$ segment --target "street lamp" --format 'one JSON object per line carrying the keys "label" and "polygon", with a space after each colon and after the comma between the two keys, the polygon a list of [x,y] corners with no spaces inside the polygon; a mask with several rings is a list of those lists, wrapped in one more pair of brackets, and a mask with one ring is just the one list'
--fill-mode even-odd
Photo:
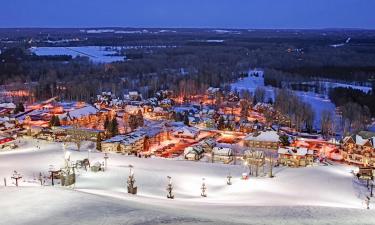
{"label": "street lamp", "polygon": [[203,197],[207,197],[206,191],[207,189],[205,182],[205,178],[202,178],[202,182],[201,191],[202,189],[201,196]]}
{"label": "street lamp", "polygon": [[167,198],[172,199],[174,199],[174,195],[172,193],[173,189],[172,182],[172,177],[168,176],[167,175],[168,181],[167,189],[166,190],[168,191]]}

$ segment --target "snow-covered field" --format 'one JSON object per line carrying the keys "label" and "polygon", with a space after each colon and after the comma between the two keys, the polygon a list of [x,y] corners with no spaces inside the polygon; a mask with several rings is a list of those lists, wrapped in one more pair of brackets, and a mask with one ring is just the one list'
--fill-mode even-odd
{"label": "snow-covered field", "polygon": [[31,51],[37,55],[43,56],[56,55],[69,55],[73,57],[82,56],[89,57],[90,60],[97,63],[108,63],[118,61],[123,61],[125,57],[121,56],[114,56],[115,53],[116,55],[116,50],[109,50],[105,47],[97,46],[81,46],[79,47],[33,47],[32,46]]}
{"label": "snow-covered field", "polygon": [[[167,224],[339,224],[375,224],[375,210],[366,210],[363,201],[368,192],[358,184],[351,173],[352,167],[342,165],[322,166],[295,169],[282,167],[274,169],[275,178],[251,178],[247,180],[240,180],[241,173],[248,171],[244,166],[240,166],[150,158],[146,159],[116,154],[109,154],[107,171],[95,173],[90,171],[79,170],[75,188],[67,188],[46,186],[40,187],[37,177],[40,171],[45,175],[52,164],[56,167],[64,165],[64,152],[61,143],[37,142],[32,139],[22,139],[19,149],[0,153],[0,179],[7,178],[8,187],[4,188],[0,182],[0,224]],[[103,154],[94,150],[88,154],[87,148],[94,148],[94,145],[86,143],[79,153],[73,144],[67,146],[67,150],[71,152],[71,160],[87,158],[89,154],[91,162],[104,161]],[[130,164],[134,166],[138,195],[132,197],[126,193],[126,182]],[[170,200],[166,198],[167,175],[173,179],[175,200]],[[23,177],[18,188],[14,187],[10,178],[16,169]],[[200,197],[202,178],[206,178],[208,198]],[[226,185],[226,177],[230,173],[233,177],[233,186]],[[42,148],[35,148],[36,144]]]}

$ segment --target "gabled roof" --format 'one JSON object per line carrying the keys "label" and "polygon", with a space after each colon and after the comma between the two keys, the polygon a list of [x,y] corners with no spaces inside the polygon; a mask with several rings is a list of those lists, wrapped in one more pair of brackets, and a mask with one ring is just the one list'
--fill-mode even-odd
{"label": "gabled roof", "polygon": [[249,135],[244,138],[245,141],[255,141],[272,142],[279,142],[279,136],[277,132],[272,130],[270,131],[263,131],[258,133],[254,133]]}

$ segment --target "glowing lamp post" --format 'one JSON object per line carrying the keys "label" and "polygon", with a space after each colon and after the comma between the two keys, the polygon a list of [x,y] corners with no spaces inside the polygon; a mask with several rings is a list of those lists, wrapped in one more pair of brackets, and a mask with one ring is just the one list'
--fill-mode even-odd
{"label": "glowing lamp post", "polygon": [[201,194],[202,197],[207,197],[206,191],[207,189],[205,182],[205,178],[202,178]]}
{"label": "glowing lamp post", "polygon": [[172,199],[174,199],[174,196],[172,192],[173,190],[172,179],[169,175],[168,177],[167,175],[168,181],[167,189],[166,189],[168,193],[167,196],[167,198]]}

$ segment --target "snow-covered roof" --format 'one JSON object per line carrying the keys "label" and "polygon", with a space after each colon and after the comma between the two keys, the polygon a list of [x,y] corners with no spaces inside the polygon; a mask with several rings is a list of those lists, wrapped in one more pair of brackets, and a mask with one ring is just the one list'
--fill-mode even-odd
{"label": "snow-covered roof", "polygon": [[190,154],[199,155],[199,154],[203,154],[204,152],[204,151],[202,147],[198,145],[193,145],[195,146],[190,146],[185,148],[184,151],[184,155],[186,156]]}
{"label": "snow-covered roof", "polygon": [[141,109],[141,108],[137,106],[130,105],[126,105],[125,107],[125,111],[128,113],[132,113],[133,114],[139,112],[137,111]]}
{"label": "snow-covered roof", "polygon": [[244,140],[247,141],[254,141],[271,142],[279,142],[279,136],[277,132],[275,131],[261,131],[263,132],[255,133],[251,134],[245,137]]}
{"label": "snow-covered roof", "polygon": [[120,143],[126,145],[134,144],[136,142],[145,137],[145,133],[141,131],[136,131],[129,134],[123,135],[117,135],[107,140],[103,141],[103,143]]}
{"label": "snow-covered roof", "polygon": [[13,103],[0,103],[0,108],[15,109],[16,107],[17,106]]}
{"label": "snow-covered roof", "polygon": [[232,156],[233,154],[233,152],[231,148],[221,147],[214,147],[213,150],[214,155],[228,156]]}
{"label": "snow-covered roof", "polygon": [[79,118],[90,115],[95,114],[99,111],[98,109],[91,105],[87,105],[81,108],[75,109],[74,109],[58,116],[60,117],[58,118],[62,119],[68,117],[68,114],[71,119],[75,118]]}
{"label": "snow-covered roof", "polygon": [[299,156],[312,155],[313,153],[313,151],[306,148],[284,147],[282,147],[278,149],[278,154],[285,154]]}
{"label": "snow-covered roof", "polygon": [[180,136],[191,137],[193,138],[198,135],[198,129],[192,127],[188,127],[184,126],[185,127],[179,127],[172,132],[172,135],[176,136]]}

